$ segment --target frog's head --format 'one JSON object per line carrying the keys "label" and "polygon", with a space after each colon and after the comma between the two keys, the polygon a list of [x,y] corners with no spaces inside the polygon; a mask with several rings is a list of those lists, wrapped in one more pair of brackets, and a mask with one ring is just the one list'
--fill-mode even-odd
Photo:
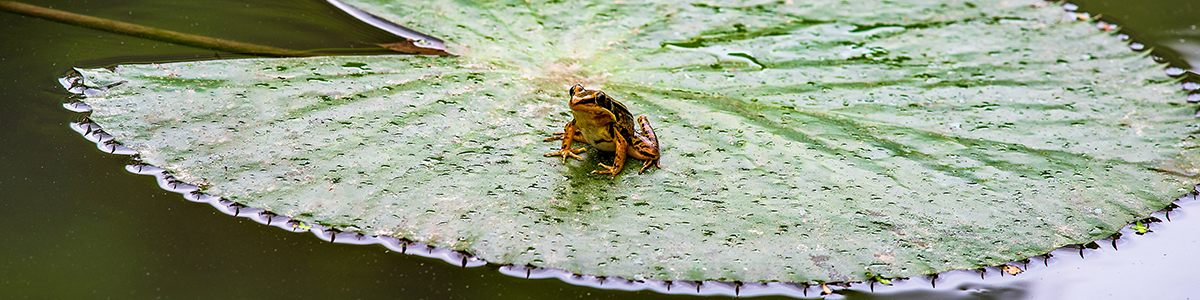
{"label": "frog's head", "polygon": [[583,111],[602,110],[611,99],[602,91],[596,90],[587,90],[582,85],[576,84],[570,88],[568,92],[571,97],[569,101],[569,105],[572,110],[579,111]]}

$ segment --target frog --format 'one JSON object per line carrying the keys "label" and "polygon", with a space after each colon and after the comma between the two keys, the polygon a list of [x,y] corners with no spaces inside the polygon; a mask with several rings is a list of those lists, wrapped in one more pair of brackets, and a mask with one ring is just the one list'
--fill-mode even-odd
{"label": "frog", "polygon": [[646,116],[639,116],[635,127],[633,115],[625,105],[600,90],[585,89],[581,84],[576,84],[568,90],[569,98],[568,104],[574,119],[566,124],[562,132],[558,132],[543,141],[562,140],[561,151],[545,154],[546,157],[561,156],[564,165],[569,157],[583,161],[577,154],[588,151],[584,148],[572,148],[573,142],[582,142],[604,152],[613,152],[615,156],[612,166],[598,163],[600,169],[594,170],[590,174],[608,174],[612,180],[622,171],[625,161],[629,157],[643,161],[639,174],[644,173],[651,165],[659,169],[660,149],[657,137]]}

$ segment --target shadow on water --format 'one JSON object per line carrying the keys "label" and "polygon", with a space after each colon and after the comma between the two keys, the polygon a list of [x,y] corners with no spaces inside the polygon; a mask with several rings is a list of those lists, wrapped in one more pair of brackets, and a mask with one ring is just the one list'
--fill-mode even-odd
{"label": "shadow on water", "polygon": [[[1140,223],[1121,229],[1123,238],[1056,250],[1047,256],[1009,264],[1025,271],[1015,277],[996,267],[893,280],[890,285],[875,282],[843,283],[829,286],[775,283],[633,281],[574,274],[561,270],[491,265],[457,252],[397,239],[370,237],[299,223],[268,212],[202,194],[149,166],[127,165],[129,173],[155,176],[154,184],[118,171],[129,159],[105,153],[129,154],[85,122],[63,127],[71,115],[59,106],[65,94],[54,80],[73,67],[242,57],[120,36],[0,13],[3,30],[23,33],[7,41],[12,50],[1,57],[4,106],[0,111],[0,141],[21,145],[0,150],[0,223],[1,256],[9,259],[0,265],[0,298],[149,298],[158,297],[255,298],[259,297],[460,299],[499,298],[675,298],[690,294],[815,298],[830,287],[829,299],[1096,299],[1147,297],[1181,299],[1199,292],[1190,272],[1200,267],[1191,250],[1200,245],[1200,219],[1192,212],[1200,210],[1200,202],[1190,197],[1181,198],[1175,211],[1154,214],[1165,223]],[[393,35],[355,21],[323,1],[219,1],[116,5],[70,1],[31,3],[176,30],[297,49],[352,48],[395,40]],[[1195,5],[1184,1],[1131,2],[1090,0],[1077,2],[1080,11],[1104,15],[1100,20],[1123,25],[1121,31],[1179,68],[1178,76],[1192,76],[1200,62],[1200,31],[1196,31]],[[591,158],[570,169],[573,176],[587,176],[597,160]],[[289,234],[266,227],[312,233],[316,238]],[[64,136],[80,134],[97,144],[80,143]],[[170,191],[213,208],[189,204]],[[383,248],[326,244],[380,244]],[[568,207],[585,207],[591,200],[585,199]],[[1176,18],[1160,18],[1165,11]]]}

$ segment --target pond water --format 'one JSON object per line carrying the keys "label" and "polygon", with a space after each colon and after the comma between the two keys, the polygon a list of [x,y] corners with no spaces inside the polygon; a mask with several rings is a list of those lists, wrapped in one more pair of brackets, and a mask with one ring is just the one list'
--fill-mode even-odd
{"label": "pond water", "polygon": [[[61,107],[68,94],[56,81],[74,67],[238,57],[233,54],[219,53],[92,30],[0,12],[0,65],[6,71],[0,74],[0,143],[0,258],[0,299],[287,298],[377,299],[670,298],[696,297],[644,291],[609,290],[568,284],[556,279],[524,279],[502,274],[497,265],[463,268],[434,259],[395,253],[383,247],[336,244],[220,213],[211,206],[185,201],[180,195],[162,190],[153,179],[125,171],[128,157],[102,153],[67,126],[80,116]],[[828,298],[869,299],[1087,299],[1144,298],[1187,299],[1200,295],[1194,273],[1200,264],[1193,252],[1200,244],[1200,200],[1183,200],[1168,222],[1149,225],[1152,233],[1138,236],[1127,228],[1115,251],[1107,240],[1097,249],[1075,250],[1058,250],[1050,260],[1032,259],[1025,274],[1001,277],[998,269],[991,269],[982,277],[975,270],[940,274],[934,289],[926,277],[896,282],[890,287],[857,284]],[[366,48],[368,43],[394,41],[390,34],[360,23],[323,1],[295,0],[265,1],[103,1],[28,1],[35,5],[194,34],[294,49],[335,48]],[[1078,8],[1124,27],[1123,32],[1154,49],[1154,54],[1193,72],[1200,66],[1200,6],[1187,0],[1125,1],[1077,1]]]}

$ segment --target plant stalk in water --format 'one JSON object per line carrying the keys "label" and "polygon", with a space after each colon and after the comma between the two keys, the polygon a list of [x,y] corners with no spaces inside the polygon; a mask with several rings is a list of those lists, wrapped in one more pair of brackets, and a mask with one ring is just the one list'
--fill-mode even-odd
{"label": "plant stalk in water", "polygon": [[321,54],[238,42],[177,32],[139,25],[78,14],[47,8],[11,1],[0,1],[0,10],[22,15],[40,18],[52,21],[132,36],[183,45],[228,52],[246,54],[281,57],[317,56]]}

